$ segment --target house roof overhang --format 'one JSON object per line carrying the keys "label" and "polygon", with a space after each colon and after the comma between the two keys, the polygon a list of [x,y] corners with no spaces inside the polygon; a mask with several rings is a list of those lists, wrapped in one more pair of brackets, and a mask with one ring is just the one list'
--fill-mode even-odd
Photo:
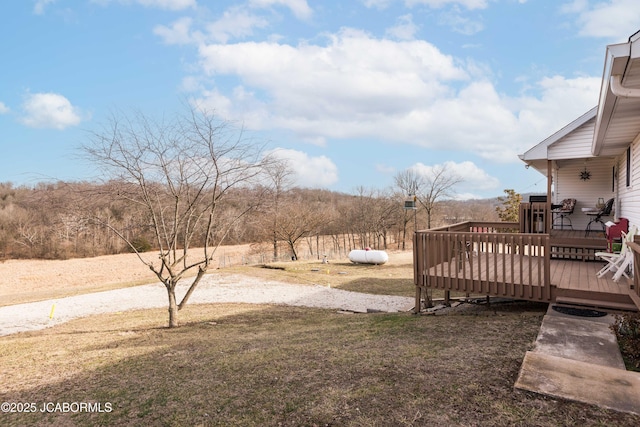
{"label": "house roof overhang", "polygon": [[599,108],[596,106],[558,131],[548,137],[519,156],[521,160],[541,173],[546,176],[547,174],[547,161],[549,157],[548,151],[551,146],[562,141],[566,137],[594,118]]}
{"label": "house roof overhang", "polygon": [[640,132],[640,31],[630,37],[628,43],[616,44],[607,46],[595,131],[591,150],[594,156],[616,156],[622,153],[636,138]]}

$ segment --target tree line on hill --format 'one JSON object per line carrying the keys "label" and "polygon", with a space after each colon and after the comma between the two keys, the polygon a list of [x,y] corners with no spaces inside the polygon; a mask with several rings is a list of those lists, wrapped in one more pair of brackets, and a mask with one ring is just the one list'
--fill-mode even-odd
{"label": "tree line on hill", "polygon": [[[427,214],[422,208],[414,211],[403,208],[408,196],[398,189],[380,190],[359,188],[352,194],[317,189],[289,188],[276,195],[277,190],[257,187],[235,189],[225,203],[223,215],[230,217],[255,199],[262,199],[253,210],[234,223],[223,240],[224,245],[253,243],[258,251],[278,259],[298,258],[300,250],[321,258],[324,252],[345,254],[352,249],[367,247],[383,249],[405,249],[411,247],[411,238],[415,225],[420,229],[427,229]],[[122,253],[133,251],[113,230],[121,230],[140,252],[157,248],[147,212],[135,203],[116,196],[123,183],[113,182],[100,183],[59,181],[28,186],[16,186],[9,182],[0,183],[0,259],[22,258],[64,259]],[[496,199],[462,201],[442,200],[435,204],[433,227],[469,220],[496,221]],[[204,244],[201,238],[190,243],[194,248]],[[320,245],[319,236],[324,236]]]}

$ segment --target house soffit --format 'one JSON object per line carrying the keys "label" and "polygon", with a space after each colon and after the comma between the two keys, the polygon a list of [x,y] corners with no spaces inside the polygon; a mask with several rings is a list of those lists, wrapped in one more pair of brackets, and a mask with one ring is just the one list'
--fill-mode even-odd
{"label": "house soffit", "polygon": [[614,95],[611,89],[611,76],[620,75],[623,88],[640,89],[640,42],[637,37],[627,44],[607,46],[607,59],[604,70],[598,115],[592,148],[593,154],[597,156],[613,156],[620,155],[636,138],[640,132],[640,97],[623,97]]}
{"label": "house soffit", "polygon": [[[528,163],[535,160],[546,160],[548,157],[548,151],[551,146],[558,147],[558,145],[571,140],[571,134],[582,127],[586,124],[595,119],[599,107],[596,106],[575,120],[564,127],[519,156],[524,162]],[[589,151],[587,146],[584,151]]]}

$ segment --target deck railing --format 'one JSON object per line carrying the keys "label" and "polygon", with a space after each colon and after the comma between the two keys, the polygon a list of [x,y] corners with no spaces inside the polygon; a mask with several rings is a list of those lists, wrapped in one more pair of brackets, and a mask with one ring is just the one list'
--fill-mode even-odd
{"label": "deck railing", "polygon": [[549,211],[547,203],[537,202],[531,203],[521,203],[519,208],[520,228],[520,233],[549,233],[551,223],[550,219],[551,212]]}
{"label": "deck railing", "polygon": [[550,282],[550,251],[549,234],[504,232],[510,230],[518,230],[519,223],[494,223],[466,222],[436,229],[416,232],[414,236],[414,280],[416,287],[416,312],[422,307],[422,301],[431,301],[427,296],[427,289],[438,289],[468,294],[500,296],[507,298],[535,300],[548,302],[552,298]]}

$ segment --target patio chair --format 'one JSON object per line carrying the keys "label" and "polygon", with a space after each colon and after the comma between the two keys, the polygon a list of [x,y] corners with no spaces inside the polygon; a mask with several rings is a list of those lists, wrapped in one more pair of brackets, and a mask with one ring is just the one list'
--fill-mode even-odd
{"label": "patio chair", "polygon": [[560,205],[557,209],[553,209],[552,212],[555,216],[556,215],[553,221],[553,227],[557,226],[558,219],[560,219],[560,229],[564,229],[564,225],[565,219],[568,221],[570,229],[573,230],[571,219],[568,215],[570,215],[573,213],[576,203],[576,199],[572,198],[567,198],[562,201],[562,205]]}
{"label": "patio chair", "polygon": [[600,258],[607,263],[602,269],[598,271],[597,276],[600,278],[609,272],[614,272],[614,281],[618,281],[623,275],[628,278],[629,278],[626,272],[627,268],[633,268],[633,251],[628,247],[628,243],[633,241],[634,237],[638,231],[637,227],[633,226],[626,235],[623,231],[622,234],[622,246],[619,253],[601,252],[596,252],[595,256]]}
{"label": "patio chair", "polygon": [[587,215],[592,217],[587,226],[585,233],[585,238],[591,230],[592,223],[600,223],[602,228],[602,232],[604,233],[606,229],[604,222],[602,220],[602,216],[610,216],[613,208],[614,198],[610,198],[605,204],[604,207],[597,211],[590,212],[586,212]]}

